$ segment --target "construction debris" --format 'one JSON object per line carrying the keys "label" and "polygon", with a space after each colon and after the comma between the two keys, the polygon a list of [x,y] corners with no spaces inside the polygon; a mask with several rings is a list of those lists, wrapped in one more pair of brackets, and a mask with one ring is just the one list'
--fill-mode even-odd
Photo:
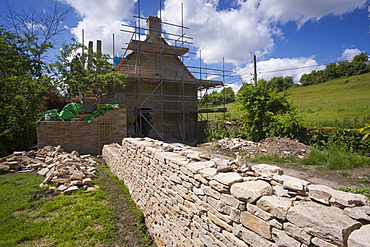
{"label": "construction debris", "polygon": [[95,169],[96,162],[91,155],[81,155],[76,151],[69,153],[63,152],[61,146],[54,147],[50,146],[47,146],[36,151],[33,150],[28,152],[15,152],[11,155],[4,157],[0,159],[0,174],[12,172],[18,172],[37,171],[37,174],[46,177],[44,181],[39,185],[42,187],[52,183],[56,183],[58,187],[50,187],[58,190],[60,192],[68,192],[76,190],[82,187],[87,191],[95,190],[99,187],[93,184],[92,180],[95,176],[96,168]]}
{"label": "construction debris", "polygon": [[265,155],[277,155],[282,158],[287,157],[293,157],[299,159],[305,158],[310,152],[310,147],[304,144],[292,139],[286,138],[275,137],[273,138],[267,138],[259,142],[248,141],[248,140],[237,138],[226,138],[216,141],[210,143],[202,144],[203,147],[211,146],[212,149],[217,152],[217,149],[221,149],[222,152],[227,152],[227,151],[235,153],[235,154],[251,158],[258,156]]}

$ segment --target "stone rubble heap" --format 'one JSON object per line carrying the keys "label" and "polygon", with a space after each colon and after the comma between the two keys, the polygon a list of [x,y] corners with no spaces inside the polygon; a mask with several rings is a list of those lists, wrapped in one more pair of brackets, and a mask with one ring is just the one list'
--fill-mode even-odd
{"label": "stone rubble heap", "polygon": [[226,138],[222,139],[217,142],[222,149],[234,152],[253,158],[257,156],[264,155],[277,155],[281,157],[285,157],[289,156],[301,159],[305,157],[310,151],[310,147],[304,144],[292,139],[286,138],[275,137],[273,138],[266,138],[259,142],[255,142],[242,139],[238,138]]}
{"label": "stone rubble heap", "polygon": [[37,174],[47,177],[40,185],[41,187],[51,183],[57,183],[58,187],[50,187],[56,189],[60,192],[68,192],[76,190],[83,186],[86,191],[96,190],[99,186],[94,185],[91,179],[97,176],[95,174],[96,170],[95,165],[97,162],[89,155],[81,155],[76,151],[69,153],[63,152],[61,146],[54,147],[50,146],[47,146],[36,151],[32,150],[28,152],[15,152],[11,155],[4,157],[0,159],[0,173],[15,172],[37,171]]}
{"label": "stone rubble heap", "polygon": [[147,138],[124,138],[122,145],[114,144],[103,146],[103,159],[114,174],[124,181],[130,192],[131,196],[144,213],[147,227],[157,246],[254,246],[331,247],[338,246],[359,247],[370,246],[370,208],[368,198],[364,196],[335,190],[327,186],[311,184],[307,181],[284,175],[282,169],[276,166],[261,164],[251,166],[242,160],[220,160],[177,144],[168,144]]}

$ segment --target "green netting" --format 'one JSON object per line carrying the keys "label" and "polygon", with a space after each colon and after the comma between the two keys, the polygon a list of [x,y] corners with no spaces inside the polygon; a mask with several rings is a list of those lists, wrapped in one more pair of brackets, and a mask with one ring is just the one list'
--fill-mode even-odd
{"label": "green netting", "polygon": [[59,118],[68,119],[74,118],[78,117],[79,113],[83,106],[81,104],[77,103],[70,103],[66,105],[59,114]]}
{"label": "green netting", "polygon": [[88,116],[84,118],[85,121],[89,123],[96,117],[100,115],[102,115],[106,113],[109,109],[116,108],[120,108],[120,106],[118,105],[107,105],[105,106],[100,109],[95,111]]}

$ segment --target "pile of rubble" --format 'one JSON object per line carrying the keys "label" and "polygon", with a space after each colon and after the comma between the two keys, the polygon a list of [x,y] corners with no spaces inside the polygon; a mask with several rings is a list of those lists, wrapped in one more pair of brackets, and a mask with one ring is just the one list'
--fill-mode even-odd
{"label": "pile of rubble", "polygon": [[92,180],[95,176],[96,168],[94,167],[97,162],[89,155],[81,155],[76,151],[69,153],[63,152],[61,146],[54,147],[50,146],[47,146],[36,151],[33,150],[28,152],[15,152],[11,155],[1,158],[0,159],[0,174],[11,172],[18,172],[37,171],[37,174],[47,177],[40,185],[41,187],[51,183],[57,183],[57,187],[49,187],[52,189],[56,189],[60,192],[69,192],[84,187],[86,192],[97,189],[99,187],[93,184]]}
{"label": "pile of rubble", "polygon": [[220,147],[224,151],[228,151],[252,158],[263,155],[277,155],[280,157],[287,157],[289,156],[300,159],[304,158],[310,151],[310,147],[304,144],[292,139],[286,138],[275,137],[273,138],[267,138],[259,142],[248,141],[243,139],[237,138],[225,138],[218,141],[215,145]]}

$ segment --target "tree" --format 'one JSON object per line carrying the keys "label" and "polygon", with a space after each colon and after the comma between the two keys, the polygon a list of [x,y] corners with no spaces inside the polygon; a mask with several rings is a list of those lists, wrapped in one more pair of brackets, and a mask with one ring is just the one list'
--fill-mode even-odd
{"label": "tree", "polygon": [[224,87],[220,92],[220,96],[222,97],[224,102],[226,103],[230,103],[235,101],[235,94],[232,88],[230,87]]}
{"label": "tree", "polygon": [[259,83],[263,83],[268,89],[272,89],[278,92],[280,92],[290,88],[294,86],[293,78],[289,76],[284,77],[282,76],[278,77],[274,77],[269,81],[264,81],[266,80],[261,81],[260,79]]}
{"label": "tree", "polygon": [[263,83],[259,83],[256,85],[244,83],[238,93],[236,99],[240,103],[244,116],[244,127],[250,139],[254,141],[258,141],[267,137],[274,136],[284,136],[293,138],[297,136],[299,132],[300,126],[296,117],[295,110],[294,108],[287,99],[286,94],[279,93],[274,90],[266,88]]}
{"label": "tree", "polygon": [[349,77],[353,75],[358,75],[370,72],[370,68],[369,57],[365,51],[353,57],[355,58],[350,62],[348,61],[343,61],[339,62],[331,63],[326,66],[325,70],[315,71],[315,70],[308,74],[303,74],[300,80],[301,85],[305,86],[310,85],[327,82],[326,81],[338,78],[344,78]]}
{"label": "tree", "polygon": [[56,63],[52,64],[50,67],[53,72],[57,84],[60,85],[65,95],[70,97],[82,94],[83,98],[84,98],[86,92],[91,91],[99,96],[104,93],[113,94],[117,86],[124,88],[126,75],[120,73],[114,70],[112,66],[109,62],[109,55],[87,49],[87,47],[73,40],[72,44],[65,45],[64,44],[60,50],[60,54],[57,59]]}
{"label": "tree", "polygon": [[40,115],[39,102],[43,95],[54,88],[49,77],[41,74],[43,64],[33,58],[42,52],[46,51],[49,46],[44,45],[41,49],[32,37],[22,38],[0,27],[0,117],[0,156],[7,154],[16,149],[22,149],[35,142],[35,124]]}
{"label": "tree", "polygon": [[[51,8],[43,9],[43,11],[37,11],[35,7],[29,5],[26,9],[22,7],[18,12],[15,8],[14,4],[10,5],[7,1],[0,16],[0,25],[1,25],[16,35],[23,38],[28,37],[32,39],[34,43],[40,47],[46,44],[54,43],[54,45],[58,42],[57,37],[66,30],[64,21],[67,15],[72,9],[67,8],[61,8],[56,4]],[[46,54],[44,51],[39,53],[35,54],[38,61],[42,61],[42,56]]]}

